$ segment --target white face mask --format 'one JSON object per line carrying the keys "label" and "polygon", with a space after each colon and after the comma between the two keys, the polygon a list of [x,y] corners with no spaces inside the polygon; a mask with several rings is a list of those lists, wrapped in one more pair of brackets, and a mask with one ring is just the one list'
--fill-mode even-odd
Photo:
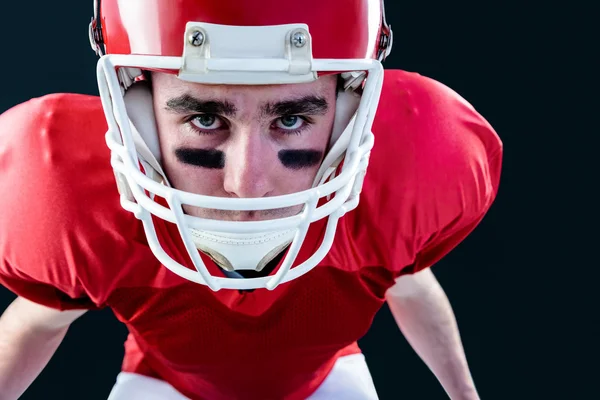
{"label": "white face mask", "polygon": [[[128,88],[124,97],[122,84],[141,73],[141,69],[159,69],[180,70],[179,78],[196,82],[238,83],[243,78],[247,84],[258,83],[307,82],[308,74],[281,71],[277,60],[265,60],[257,71],[246,71],[243,75],[230,73],[233,65],[227,65],[228,56],[235,59],[236,48],[227,48],[218,53],[224,58],[217,66],[224,69],[201,73],[185,70],[186,62],[174,57],[157,57],[110,55],[99,60],[99,88],[109,128],[107,142],[112,151],[112,161],[121,195],[121,204],[141,220],[151,249],[162,264],[178,275],[216,290],[223,288],[239,289],[274,288],[281,283],[297,278],[316,266],[328,252],[332,244],[339,218],[357,206],[373,140],[371,128],[383,81],[383,68],[378,60],[313,60],[309,54],[305,64],[293,61],[299,65],[311,65],[311,71],[366,71],[368,75],[360,98],[349,92],[340,92],[337,102],[335,122],[330,147],[311,189],[287,195],[262,198],[220,198],[184,192],[171,187],[160,165],[160,155],[149,88],[137,83]],[[185,215],[183,205],[220,210],[264,210],[303,206],[300,215],[264,221],[220,221]],[[196,270],[190,270],[171,258],[161,247],[151,215],[176,224]],[[225,270],[261,270],[289,245],[289,249],[276,275],[257,278],[235,279],[211,276],[198,253],[198,249],[209,255]],[[311,223],[323,218],[328,218],[323,241],[316,251],[303,263],[292,268]],[[260,38],[266,35],[289,35],[289,30],[308,29],[300,24],[287,26],[245,28],[243,35],[257,35],[253,43],[261,43]],[[155,195],[165,199],[168,208],[154,201]],[[235,28],[227,27],[227,34],[235,34]],[[356,84],[356,74],[347,74]],[[217,29],[213,26],[202,26],[206,30]],[[116,66],[137,68],[120,68],[117,75]],[[307,54],[295,54],[302,59]],[[311,79],[318,79],[314,72]],[[261,49],[254,49],[258,55]],[[239,42],[231,41],[232,46]]]}

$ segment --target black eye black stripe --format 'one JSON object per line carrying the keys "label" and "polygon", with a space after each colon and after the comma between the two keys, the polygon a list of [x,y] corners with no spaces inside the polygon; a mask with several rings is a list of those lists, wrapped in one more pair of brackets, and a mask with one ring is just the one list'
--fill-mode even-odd
{"label": "black eye black stripe", "polygon": [[[225,165],[225,154],[221,151],[213,149],[202,149],[180,148],[175,150],[175,154],[178,160],[183,163],[209,169],[222,169]],[[320,163],[323,157],[323,151],[310,150],[279,150],[278,157],[281,163],[287,168],[295,170],[305,168],[312,167]]]}
{"label": "black eye black stripe", "polygon": [[311,167],[316,165],[320,163],[323,156],[323,152],[316,150],[281,150],[278,154],[279,159],[284,166],[291,169],[299,169]]}
{"label": "black eye black stripe", "polygon": [[175,150],[175,154],[178,160],[183,163],[209,169],[220,169],[224,168],[225,162],[225,155],[222,151],[211,149],[199,149],[181,148]]}

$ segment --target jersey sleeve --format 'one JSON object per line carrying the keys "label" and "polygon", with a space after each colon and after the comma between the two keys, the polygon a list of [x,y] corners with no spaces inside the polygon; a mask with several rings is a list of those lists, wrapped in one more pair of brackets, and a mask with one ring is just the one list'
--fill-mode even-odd
{"label": "jersey sleeve", "polygon": [[106,130],[98,100],[90,96],[68,95],[52,95],[26,102],[7,111],[0,116],[0,236],[0,283],[16,294],[38,303],[57,309],[90,309],[103,307],[111,283],[103,279],[102,270],[121,262],[127,252],[126,244],[118,230],[109,221],[117,221],[120,215],[117,191],[110,168],[110,157],[103,140],[103,134]]}
{"label": "jersey sleeve", "polygon": [[400,71],[387,71],[381,101],[373,128],[375,141],[356,218],[369,222],[369,241],[372,254],[364,257],[382,264],[393,271],[395,276],[417,272],[434,264],[447,254],[469,235],[485,216],[497,195],[502,161],[502,142],[492,127],[474,108],[455,92],[437,81],[417,74]]}

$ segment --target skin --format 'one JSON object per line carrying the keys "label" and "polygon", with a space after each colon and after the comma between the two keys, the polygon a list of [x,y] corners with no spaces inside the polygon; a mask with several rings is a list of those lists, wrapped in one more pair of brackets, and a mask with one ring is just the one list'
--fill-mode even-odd
{"label": "skin", "polygon": [[[299,84],[250,86],[244,85],[210,85],[182,81],[172,74],[152,73],[153,98],[163,166],[171,185],[178,189],[202,195],[235,198],[256,198],[289,194],[310,188],[326,151],[334,122],[337,78],[333,76],[322,77],[314,82]],[[206,209],[184,206],[185,212],[191,215],[219,220],[265,220],[293,215],[301,211],[301,206],[273,210],[255,211],[235,211]]]}

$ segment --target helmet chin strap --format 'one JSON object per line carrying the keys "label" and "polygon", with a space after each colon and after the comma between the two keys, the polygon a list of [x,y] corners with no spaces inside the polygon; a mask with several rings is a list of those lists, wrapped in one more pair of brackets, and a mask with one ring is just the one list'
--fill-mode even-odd
{"label": "helmet chin strap", "polygon": [[[240,234],[206,231],[187,227],[196,248],[206,254],[218,265],[226,271],[245,270],[261,271],[292,242],[296,233],[295,229],[253,234]],[[147,175],[152,179],[170,186],[166,176],[160,164],[161,157],[150,87],[146,81],[133,83],[125,92],[124,99],[128,115],[133,127],[132,132],[138,155]],[[338,94],[334,124],[328,152],[315,178],[313,186],[323,183],[335,173],[344,156],[352,132],[353,118],[360,102],[360,96],[351,91],[343,91]]]}
{"label": "helmet chin strap", "polygon": [[295,230],[276,231],[272,232],[255,234],[226,234],[199,230],[190,228],[192,235],[192,239],[197,248],[206,254],[222,268],[227,271],[242,270],[249,270],[262,271],[265,266],[284,250],[292,241],[295,235]]}

